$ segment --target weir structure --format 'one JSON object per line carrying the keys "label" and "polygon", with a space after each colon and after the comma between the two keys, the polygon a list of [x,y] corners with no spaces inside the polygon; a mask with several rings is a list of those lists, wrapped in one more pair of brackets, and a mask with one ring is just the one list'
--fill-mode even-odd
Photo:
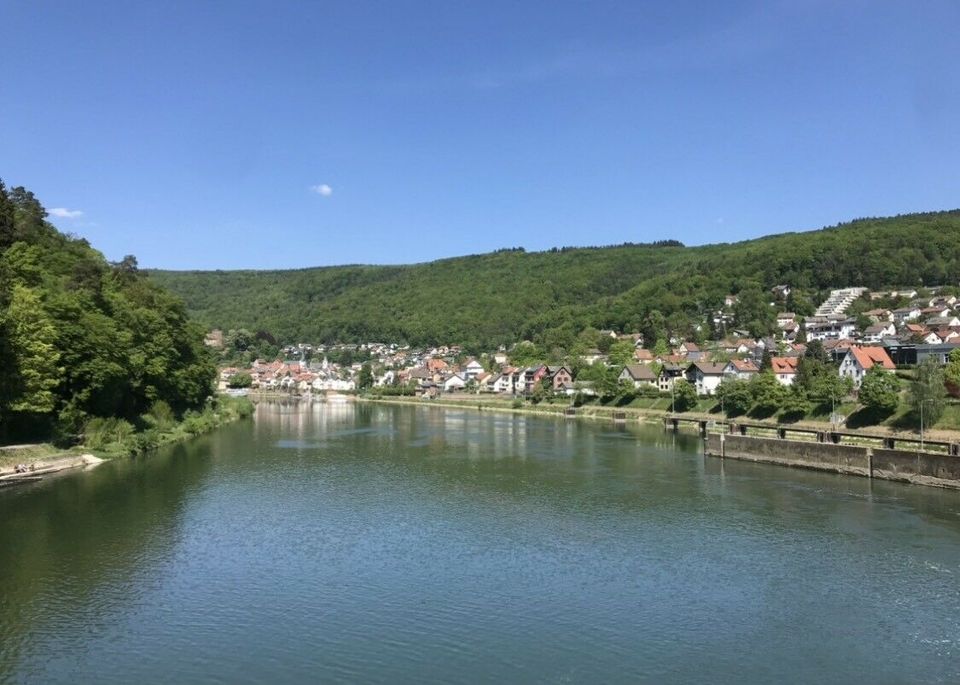
{"label": "weir structure", "polygon": [[704,440],[704,451],[706,456],[774,464],[927,485],[960,489],[960,443],[900,436],[880,436],[852,431],[825,430],[744,422],[731,422],[720,426],[720,430],[711,430],[713,422],[703,419],[672,416],[664,418],[665,428],[677,430],[682,422],[694,422]]}

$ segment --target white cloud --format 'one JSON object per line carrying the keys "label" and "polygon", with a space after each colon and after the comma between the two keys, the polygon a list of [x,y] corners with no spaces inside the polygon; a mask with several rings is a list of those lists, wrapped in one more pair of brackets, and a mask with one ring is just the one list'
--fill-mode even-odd
{"label": "white cloud", "polygon": [[80,210],[73,210],[65,208],[53,208],[48,210],[48,213],[55,218],[70,219],[75,219],[80,217],[85,213]]}
{"label": "white cloud", "polygon": [[331,186],[327,184],[321,184],[317,185],[311,186],[311,191],[315,193],[324,197],[328,197],[333,194],[333,190]]}

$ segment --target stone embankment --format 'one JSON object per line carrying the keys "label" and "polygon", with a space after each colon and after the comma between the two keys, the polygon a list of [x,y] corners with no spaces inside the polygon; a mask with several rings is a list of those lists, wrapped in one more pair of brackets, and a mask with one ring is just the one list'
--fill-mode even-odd
{"label": "stone embankment", "polygon": [[951,454],[952,450],[942,453],[921,450],[917,444],[915,449],[894,449],[854,444],[840,444],[744,435],[735,435],[711,432],[705,438],[705,453],[709,456],[828,471],[838,473],[942,487],[960,488],[960,457]]}

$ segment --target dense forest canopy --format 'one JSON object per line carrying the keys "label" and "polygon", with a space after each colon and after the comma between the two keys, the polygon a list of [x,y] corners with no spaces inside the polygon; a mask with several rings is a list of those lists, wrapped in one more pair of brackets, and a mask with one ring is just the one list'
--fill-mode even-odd
{"label": "dense forest canopy", "polygon": [[151,279],[183,297],[191,314],[208,327],[263,331],[282,341],[336,342],[391,341],[419,344],[460,343],[476,351],[529,338],[549,347],[571,347],[579,331],[590,327],[643,332],[651,342],[668,335],[709,336],[710,313],[721,308],[726,294],[738,294],[738,321],[758,334],[773,330],[769,288],[788,283],[796,294],[782,305],[805,315],[829,288],[859,285],[874,288],[890,285],[956,284],[960,274],[960,210],[876,219],[864,219],[816,231],[778,235],[737,243],[687,247],[676,241],[595,248],[561,248],[533,254],[517,248],[408,266],[347,266],[278,271],[151,271]]}
{"label": "dense forest canopy", "polygon": [[210,394],[215,369],[202,340],[203,330],[189,320],[181,300],[145,278],[132,255],[113,265],[83,239],[64,235],[45,220],[47,213],[31,192],[19,186],[8,190],[0,181],[0,438],[32,437],[53,432],[65,437],[78,433],[90,417],[136,418],[161,401],[177,412],[201,406]]}

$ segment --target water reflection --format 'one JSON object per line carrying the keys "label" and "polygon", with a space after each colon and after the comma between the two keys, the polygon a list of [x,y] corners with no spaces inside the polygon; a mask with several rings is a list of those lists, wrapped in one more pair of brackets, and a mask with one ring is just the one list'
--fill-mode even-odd
{"label": "water reflection", "polygon": [[697,435],[665,432],[660,426],[620,425],[419,406],[290,403],[259,405],[254,419],[150,458],[112,464],[0,497],[0,681],[73,682],[343,682],[694,681],[709,672],[712,681],[955,680],[959,600],[954,587],[960,572],[960,493],[702,457]]}

